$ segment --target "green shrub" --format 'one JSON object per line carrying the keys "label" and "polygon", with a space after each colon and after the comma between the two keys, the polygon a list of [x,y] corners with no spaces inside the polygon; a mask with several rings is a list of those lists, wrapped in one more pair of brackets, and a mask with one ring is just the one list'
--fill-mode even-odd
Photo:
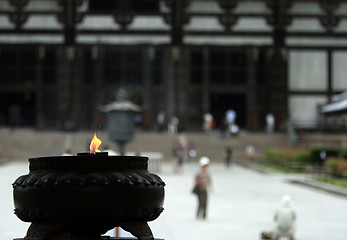
{"label": "green shrub", "polygon": [[347,160],[347,149],[342,149],[339,151],[339,155],[338,156]]}
{"label": "green shrub", "polygon": [[332,169],[333,173],[334,176],[341,177],[343,176],[343,174],[347,173],[347,162],[344,158],[330,157],[325,161],[324,166],[327,168]]}
{"label": "green shrub", "polygon": [[330,169],[334,169],[335,168],[337,163],[340,159],[338,158],[330,157],[325,161],[324,166],[325,167]]}
{"label": "green shrub", "polygon": [[307,150],[298,150],[294,152],[293,152],[292,156],[292,160],[293,162],[306,164],[310,163],[310,152]]}
{"label": "green shrub", "polygon": [[297,164],[301,164],[305,165],[305,164],[310,162],[310,153],[308,150],[302,149],[294,149],[288,148],[290,149],[284,148],[268,148],[266,152],[266,157],[269,162],[273,164],[285,167],[293,163]]}
{"label": "green shrub", "polygon": [[[332,169],[334,175],[338,177],[342,176],[343,174],[347,173],[347,160],[344,158],[347,157],[347,150],[345,149],[323,148],[325,147],[305,149],[287,148],[268,148],[266,152],[266,158],[270,164],[285,168],[292,165],[298,165],[303,167],[309,165],[319,165],[324,166],[327,168]],[[326,154],[326,159],[321,159],[321,153],[323,150]]]}
{"label": "green shrub", "polygon": [[345,174],[347,173],[347,161],[343,159],[341,159],[341,160],[337,162],[336,167],[336,175],[340,177],[341,177]]}
{"label": "green shrub", "polygon": [[272,163],[280,166],[284,166],[286,161],[287,161],[287,151],[286,149],[274,148],[269,148],[268,150],[267,148],[266,154],[267,160]]}
{"label": "green shrub", "polygon": [[323,152],[323,150],[326,154],[326,159],[330,157],[338,157],[340,149],[331,148],[321,147],[310,148],[310,153],[311,163],[314,165],[324,165],[324,163],[325,159],[322,159],[321,156],[321,152]]}

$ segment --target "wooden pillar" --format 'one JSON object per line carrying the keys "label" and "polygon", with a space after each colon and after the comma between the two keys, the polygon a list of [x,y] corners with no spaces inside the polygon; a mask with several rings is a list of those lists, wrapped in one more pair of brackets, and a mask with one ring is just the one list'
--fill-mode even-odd
{"label": "wooden pillar", "polygon": [[62,0],[64,1],[60,1],[60,3],[62,7],[62,12],[59,16],[59,20],[64,24],[64,41],[65,45],[71,45],[75,44],[76,33],[75,24],[75,19],[76,11],[75,0]]}
{"label": "wooden pillar", "polygon": [[327,65],[328,77],[328,87],[327,85],[328,93],[328,97],[330,103],[331,99],[331,98],[334,93],[333,92],[332,82],[333,80],[333,62],[332,57],[333,59],[333,53],[331,49],[328,49],[327,52],[327,58],[328,67]]}
{"label": "wooden pillar", "polygon": [[271,10],[272,14],[267,17],[267,22],[272,26],[272,30],[273,46],[276,48],[282,48],[285,46],[286,32],[286,27],[291,23],[291,19],[288,15],[287,12],[290,7],[292,3],[292,0],[268,0],[267,3],[268,8]]}
{"label": "wooden pillar", "polygon": [[287,77],[288,73],[287,51],[284,49],[269,49],[267,53],[267,60],[265,70],[266,94],[267,100],[266,113],[272,113],[275,118],[275,123],[277,127],[285,123],[287,119],[288,115],[288,81]]}
{"label": "wooden pillar", "polygon": [[183,24],[185,16],[184,11],[184,0],[172,0],[171,3],[171,44],[174,45],[182,45],[183,41]]}
{"label": "wooden pillar", "polygon": [[287,73],[288,69],[287,62],[286,37],[286,27],[291,24],[291,19],[288,14],[288,10],[292,4],[292,0],[269,0],[267,3],[268,8],[271,10],[272,14],[267,18],[267,22],[272,26],[273,48],[267,50],[267,56],[265,74],[267,106],[263,109],[266,109],[265,114],[272,113],[275,118],[275,123],[277,127],[282,124],[287,120],[288,112],[287,100],[288,96],[287,83]]}
{"label": "wooden pillar", "polygon": [[248,71],[247,78],[247,89],[246,110],[247,110],[246,115],[246,125],[247,129],[256,130],[259,128],[259,121],[258,123],[259,118],[258,105],[257,98],[258,98],[256,90],[257,88],[257,64],[258,58],[259,53],[257,48],[249,48],[247,52],[246,51],[247,57],[247,73]]}
{"label": "wooden pillar", "polygon": [[143,54],[142,53],[143,59],[142,58],[143,66],[143,72],[142,95],[142,100],[143,120],[144,128],[149,128],[151,124],[152,120],[155,120],[155,112],[153,112],[152,97],[153,94],[152,83],[151,79],[153,79],[153,71],[151,62],[154,60],[155,50],[152,46],[142,50]]}
{"label": "wooden pillar", "polygon": [[166,96],[166,103],[167,114],[168,120],[176,114],[176,104],[175,99],[176,99],[175,95],[176,95],[175,87],[174,83],[175,79],[175,71],[173,65],[174,65],[173,60],[172,53],[172,49],[170,48],[166,48],[164,52],[164,60],[166,64],[164,71],[164,75],[167,76],[164,80],[164,85],[165,89],[164,93]]}
{"label": "wooden pillar", "polygon": [[204,47],[202,50],[202,58],[203,58],[202,62],[203,66],[202,93],[202,106],[203,114],[207,112],[210,112],[209,95],[209,70],[209,49],[208,47]]}
{"label": "wooden pillar", "polygon": [[90,92],[90,97],[91,95],[93,100],[91,104],[92,108],[94,109],[90,109],[92,117],[92,127],[94,123],[95,124],[103,124],[103,114],[96,110],[98,106],[105,104],[104,99],[104,73],[104,57],[105,49],[102,47],[98,45],[93,45],[91,51],[92,51],[91,56],[92,54],[93,70],[93,75],[92,79],[91,88],[88,88]]}
{"label": "wooden pillar", "polygon": [[88,124],[89,119],[87,117],[87,112],[90,107],[88,104],[85,104],[84,91],[85,93],[85,80],[83,71],[83,67],[85,63],[84,58],[85,57],[90,58],[90,55],[84,57],[83,48],[75,47],[75,52],[70,75],[71,76],[70,80],[72,83],[73,92],[72,99],[73,103],[72,110],[72,121],[76,128],[80,128],[84,129]]}
{"label": "wooden pillar", "polygon": [[188,64],[189,56],[188,58],[189,52],[187,52],[185,48],[180,48],[180,50],[179,57],[177,62],[176,77],[175,81],[176,83],[177,98],[176,100],[178,104],[177,109],[177,114],[180,120],[180,126],[184,128],[189,125],[189,120],[190,116],[189,107],[187,103],[189,102],[188,96],[189,94],[189,85],[190,87],[189,78],[189,71]]}
{"label": "wooden pillar", "polygon": [[82,78],[83,74],[80,72],[83,68],[81,64],[83,56],[79,49],[74,46],[65,46],[67,47],[62,47],[57,50],[57,60],[58,58],[57,67],[57,103],[58,105],[56,110],[59,117],[58,121],[61,128],[69,130],[77,128],[82,126],[83,128],[84,123],[83,116],[81,116],[81,109],[82,99],[81,95],[82,89]]}

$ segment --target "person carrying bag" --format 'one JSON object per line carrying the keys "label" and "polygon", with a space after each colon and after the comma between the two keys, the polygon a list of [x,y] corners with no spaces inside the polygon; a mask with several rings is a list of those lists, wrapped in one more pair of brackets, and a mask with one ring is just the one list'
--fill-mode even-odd
{"label": "person carrying bag", "polygon": [[200,171],[196,174],[194,181],[195,181],[195,185],[192,191],[193,193],[197,195],[198,199],[198,201],[197,218],[201,218],[205,219],[206,217],[207,202],[208,194],[208,189],[211,185],[211,178],[207,170],[210,162],[209,158],[204,156],[200,158],[199,163],[200,167]]}

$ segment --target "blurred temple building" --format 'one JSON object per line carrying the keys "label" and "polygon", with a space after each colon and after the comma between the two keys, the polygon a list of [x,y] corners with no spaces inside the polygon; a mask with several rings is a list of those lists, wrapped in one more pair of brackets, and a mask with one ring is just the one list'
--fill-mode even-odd
{"label": "blurred temple building", "polygon": [[271,113],[275,116],[277,129],[284,126],[289,119],[299,127],[318,128],[319,111],[317,106],[327,103],[332,96],[347,89],[347,0],[41,0],[0,0],[0,126],[25,126],[47,129],[51,128],[88,129],[104,121],[97,107],[114,100],[116,91],[122,87],[129,92],[130,100],[142,107],[142,125],[147,128],[153,128],[158,112],[165,111],[167,117],[177,116],[185,129],[201,129],[203,113],[210,112],[214,116],[217,128],[221,123],[225,110],[232,109],[237,112],[237,123],[243,128],[254,130],[264,130],[266,114]]}

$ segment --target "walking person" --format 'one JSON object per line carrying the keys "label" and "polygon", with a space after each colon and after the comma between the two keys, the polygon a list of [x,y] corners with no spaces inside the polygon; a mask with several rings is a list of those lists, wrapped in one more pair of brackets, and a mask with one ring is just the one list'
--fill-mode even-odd
{"label": "walking person", "polygon": [[266,131],[268,134],[272,134],[274,131],[275,122],[275,118],[274,118],[273,114],[269,113],[266,116]]}
{"label": "walking person", "polygon": [[158,128],[158,132],[161,133],[165,130],[166,120],[166,116],[164,111],[160,111],[157,116],[157,122]]}
{"label": "walking person", "polygon": [[183,143],[178,140],[177,139],[173,148],[173,155],[175,156],[176,160],[176,162],[174,166],[174,172],[179,173],[177,172],[181,172],[183,170],[183,166],[185,154],[185,149]]}
{"label": "walking person", "polygon": [[179,119],[175,116],[173,116],[168,124],[168,133],[171,135],[176,135],[178,132]]}
{"label": "walking person", "polygon": [[248,144],[250,145],[247,145],[245,150],[247,158],[247,162],[249,163],[253,163],[254,159],[255,152],[255,148],[252,144]]}
{"label": "walking person", "polygon": [[223,118],[221,123],[220,126],[221,126],[220,129],[220,135],[221,139],[225,139],[228,135],[228,124],[226,120],[226,118]]}
{"label": "walking person", "polygon": [[209,173],[208,172],[208,167],[210,163],[210,159],[208,157],[204,156],[199,159],[200,171],[196,174],[195,179],[195,186],[193,191],[196,195],[197,193],[198,201],[197,218],[207,219],[206,218],[207,207],[208,193],[208,188],[211,187],[211,178]]}
{"label": "walking person", "polygon": [[210,113],[205,113],[203,117],[204,121],[203,126],[203,128],[205,132],[209,132],[213,129],[215,124],[214,121],[213,115]]}
{"label": "walking person", "polygon": [[225,150],[225,163],[228,169],[231,166],[232,162],[232,153],[233,151],[231,146],[227,146]]}
{"label": "walking person", "polygon": [[232,134],[232,128],[235,123],[236,125],[236,117],[237,115],[235,111],[231,109],[230,109],[228,110],[227,110],[225,114],[225,118],[227,123],[228,129],[229,134]]}
{"label": "walking person", "polygon": [[187,152],[188,157],[189,161],[194,161],[195,158],[197,154],[195,145],[194,141],[190,141],[188,145]]}

